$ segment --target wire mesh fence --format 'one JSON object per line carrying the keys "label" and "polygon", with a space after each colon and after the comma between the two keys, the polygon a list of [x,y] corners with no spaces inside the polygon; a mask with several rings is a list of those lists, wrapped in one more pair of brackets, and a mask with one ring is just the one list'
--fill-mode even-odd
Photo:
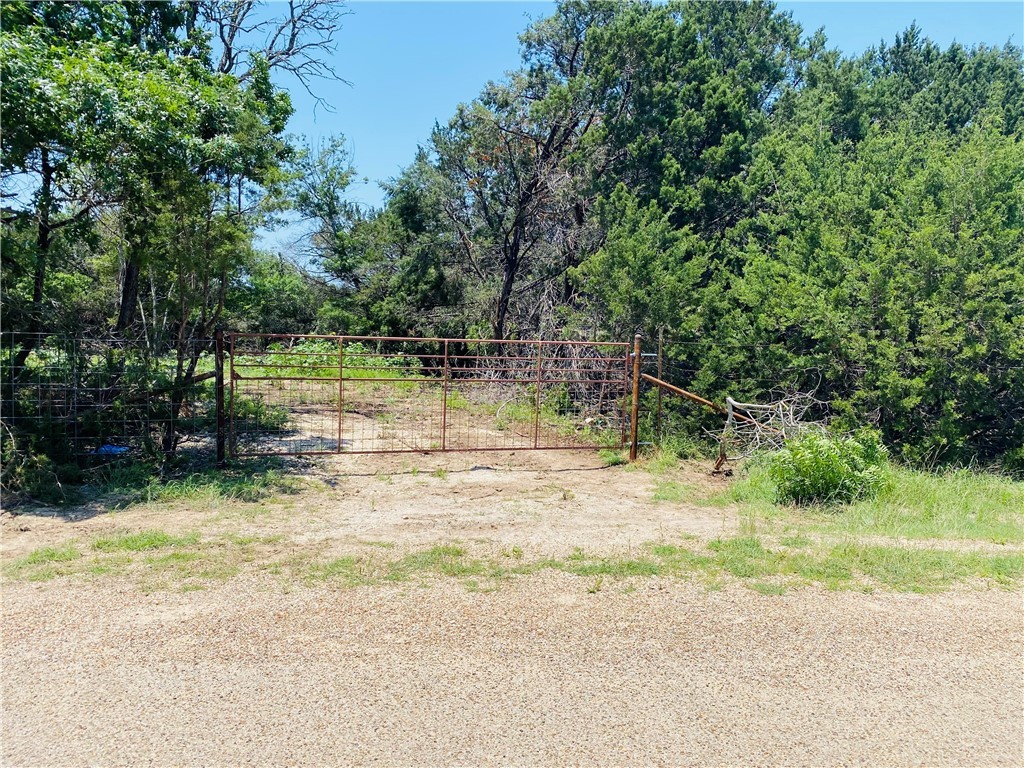
{"label": "wire mesh fence", "polygon": [[248,334],[231,334],[228,338],[230,423],[229,444],[234,455],[464,451],[620,447],[624,442],[629,386],[628,345],[621,343],[358,337]]}
{"label": "wire mesh fence", "polygon": [[0,335],[0,420],[2,424],[3,456],[7,459],[16,453],[29,451],[45,455],[58,462],[98,463],[121,458],[162,457],[187,454],[204,459],[215,459],[217,426],[214,339],[193,339],[157,344],[117,339],[86,339],[52,335],[7,334]]}
{"label": "wire mesh fence", "polygon": [[[755,367],[729,379],[698,355],[693,341],[654,337],[644,340],[637,379],[646,381],[633,404],[631,344],[619,342],[532,340],[497,341],[464,339],[245,334],[167,342],[4,333],[0,335],[0,480],[5,485],[15,456],[44,456],[52,462],[94,466],[117,460],[176,458],[204,464],[231,455],[463,451],[622,447],[630,430],[633,406],[638,407],[638,441],[658,443],[702,434],[712,441],[744,430],[744,426],[729,430],[729,397],[742,401],[731,409],[745,425],[761,423],[756,413],[801,399],[801,421],[823,421],[829,406],[820,400],[823,372],[817,368],[780,368],[768,376]],[[979,456],[998,456],[1007,444],[1020,446],[1019,402],[1011,401],[971,434]],[[714,401],[715,408],[669,394],[670,388],[649,385],[650,376]]]}

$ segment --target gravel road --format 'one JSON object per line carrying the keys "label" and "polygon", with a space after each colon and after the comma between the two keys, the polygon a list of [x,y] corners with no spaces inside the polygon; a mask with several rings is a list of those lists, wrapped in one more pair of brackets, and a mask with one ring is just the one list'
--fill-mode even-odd
{"label": "gravel road", "polygon": [[427,587],[297,588],[287,592],[255,575],[200,592],[142,594],[126,585],[66,582],[4,584],[2,613],[2,758],[5,766],[113,764],[262,765],[920,765],[1021,766],[1024,762],[1024,636],[1020,592],[962,589],[938,595],[832,593],[810,588],[768,597],[737,586],[711,593],[694,584],[654,579],[608,583],[598,593],[588,594],[589,580],[549,572],[520,579],[492,593],[476,593],[451,580]]}

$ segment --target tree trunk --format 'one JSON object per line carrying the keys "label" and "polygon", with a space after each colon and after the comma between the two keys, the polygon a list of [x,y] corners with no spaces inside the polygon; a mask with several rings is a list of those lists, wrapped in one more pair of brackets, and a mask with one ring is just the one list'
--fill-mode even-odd
{"label": "tree trunk", "polygon": [[500,341],[505,339],[505,327],[510,300],[515,281],[518,263],[516,258],[506,259],[504,264],[502,284],[496,308],[494,327],[494,338]]}
{"label": "tree trunk", "polygon": [[115,335],[124,336],[134,322],[137,313],[142,261],[148,245],[149,231],[149,214],[141,210],[136,210],[129,202],[122,212],[126,222],[125,233],[127,244],[126,262],[124,268],[118,317],[114,329]]}
{"label": "tree trunk", "polygon": [[122,336],[134,320],[138,301],[138,289],[140,273],[140,268],[136,254],[130,254],[125,265],[118,318],[114,330],[115,334]]}
{"label": "tree trunk", "polygon": [[[178,442],[177,429],[177,423],[187,396],[187,389],[195,386],[195,374],[200,354],[205,347],[191,340],[185,340],[185,344],[179,343],[177,347],[178,363],[175,378],[175,385],[170,392],[169,417],[163,428],[161,444],[161,449],[166,459],[172,457],[176,451]],[[187,356],[187,365],[183,364]]]}

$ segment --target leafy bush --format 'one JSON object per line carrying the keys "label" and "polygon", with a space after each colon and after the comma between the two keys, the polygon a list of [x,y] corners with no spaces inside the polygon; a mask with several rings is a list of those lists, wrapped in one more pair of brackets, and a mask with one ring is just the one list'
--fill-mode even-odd
{"label": "leafy bush", "polygon": [[775,483],[777,500],[784,503],[808,504],[813,503],[841,503],[874,496],[888,486],[888,455],[877,434],[871,431],[863,431],[851,436],[839,437],[820,432],[808,432],[787,442],[785,447],[771,457],[768,474]]}

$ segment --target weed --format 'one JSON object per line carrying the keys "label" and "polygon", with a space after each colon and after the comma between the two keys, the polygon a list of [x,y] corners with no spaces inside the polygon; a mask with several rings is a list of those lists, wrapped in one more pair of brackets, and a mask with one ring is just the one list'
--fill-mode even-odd
{"label": "weed", "polygon": [[598,455],[604,466],[609,467],[622,465],[628,463],[628,458],[624,450],[601,449]]}
{"label": "weed", "polygon": [[110,558],[107,558],[85,568],[85,572],[94,576],[103,576],[121,573],[126,565],[130,564],[130,559],[119,562]]}
{"label": "weed", "polygon": [[676,546],[668,544],[653,544],[649,546],[650,553],[658,557],[671,557],[678,554],[684,550]]}
{"label": "weed", "polygon": [[392,572],[431,571],[449,576],[461,576],[477,574],[482,572],[482,565],[477,561],[466,559],[466,549],[455,545],[443,545],[433,547],[425,551],[408,555],[392,565]]}
{"label": "weed", "polygon": [[449,412],[469,409],[470,403],[468,399],[460,392],[454,389],[450,389],[447,394],[446,406]]}
{"label": "weed", "polygon": [[654,474],[661,474],[677,467],[681,460],[700,457],[704,453],[704,449],[695,440],[685,437],[667,438],[647,452],[644,458],[644,467]]}
{"label": "weed", "polygon": [[812,431],[787,441],[782,449],[773,455],[769,467],[769,474],[775,483],[777,499],[784,503],[791,502],[803,505],[815,503],[840,503],[876,496],[890,485],[887,453],[878,436],[869,430],[850,437],[836,437],[820,432]]}
{"label": "weed", "polygon": [[442,467],[439,467],[430,474],[434,477],[443,480],[447,480],[449,475],[448,470]]}
{"label": "weed", "polygon": [[240,535],[228,533],[223,536],[224,540],[228,543],[242,547],[246,547],[255,544],[269,544],[278,543],[284,540],[284,536],[280,534],[276,534],[267,536],[249,535]]}

